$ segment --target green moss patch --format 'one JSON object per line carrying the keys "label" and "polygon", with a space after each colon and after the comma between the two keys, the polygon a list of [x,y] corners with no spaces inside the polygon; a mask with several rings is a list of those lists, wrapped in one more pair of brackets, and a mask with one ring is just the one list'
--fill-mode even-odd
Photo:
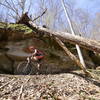
{"label": "green moss patch", "polygon": [[33,32],[32,29],[31,29],[25,25],[23,24],[8,24],[1,22],[0,23],[0,27],[1,29],[6,28],[13,31],[23,32],[25,34],[29,34]]}
{"label": "green moss patch", "polygon": [[7,28],[12,29],[17,31],[24,32],[24,34],[28,34],[33,32],[32,29],[31,29],[25,25],[23,24],[9,24]]}

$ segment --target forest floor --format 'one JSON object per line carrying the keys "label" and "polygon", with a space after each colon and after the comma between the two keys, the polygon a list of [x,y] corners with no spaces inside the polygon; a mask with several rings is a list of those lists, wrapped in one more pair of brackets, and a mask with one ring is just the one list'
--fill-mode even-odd
{"label": "forest floor", "polygon": [[100,81],[98,80],[93,79],[86,77],[85,76],[82,72],[78,71],[74,71],[74,72],[67,73],[63,73],[50,75],[51,74],[45,75],[7,75],[1,74],[0,77],[0,100],[35,100],[100,100]]}

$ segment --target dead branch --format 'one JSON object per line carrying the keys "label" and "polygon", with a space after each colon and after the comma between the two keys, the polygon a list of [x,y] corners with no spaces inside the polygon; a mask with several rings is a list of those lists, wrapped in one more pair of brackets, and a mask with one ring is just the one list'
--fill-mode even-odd
{"label": "dead branch", "polygon": [[55,31],[57,32],[53,31],[52,31],[48,29],[44,28],[40,26],[38,26],[31,21],[27,14],[28,13],[25,13],[18,22],[18,23],[22,23],[27,25],[28,26],[36,32],[39,33],[40,32],[41,33],[48,34],[52,34],[58,37],[61,37],[68,42],[73,44],[77,44],[82,47],[86,49],[87,49],[100,53],[100,43],[94,40],[89,39],[75,35],[74,37],[72,34],[65,32],[61,32],[57,31],[59,32]]}
{"label": "dead branch", "polygon": [[22,95],[24,88],[25,84],[27,84],[27,82],[32,78],[29,77],[21,86],[18,98],[18,100],[21,100],[22,99]]}
{"label": "dead branch", "polygon": [[11,2],[13,6],[12,8],[14,9],[17,15],[17,17],[18,15],[20,19],[20,17],[18,13],[18,8],[15,7],[15,2],[14,4],[13,0],[11,0]]}
{"label": "dead branch", "polygon": [[5,85],[0,86],[0,89],[4,88],[6,86],[11,83],[11,82],[15,80],[16,79],[13,79],[11,80],[4,84]]}
{"label": "dead branch", "polygon": [[32,4],[32,0],[30,0],[30,2],[27,12],[29,12]]}
{"label": "dead branch", "polygon": [[47,9],[46,9],[42,12],[43,13],[32,20],[33,22],[44,15],[46,13]]}
{"label": "dead branch", "polygon": [[15,12],[15,10],[11,8],[5,4],[4,4],[0,2],[0,5],[4,6],[9,9]]}
{"label": "dead branch", "polygon": [[47,9],[45,9],[45,11],[40,15],[34,19],[32,21],[28,16],[28,12],[24,13],[21,18],[20,18],[18,22],[15,23],[21,24],[25,24],[31,26],[27,23],[31,20],[32,22],[36,20],[42,16],[46,13]]}
{"label": "dead branch", "polygon": [[40,26],[38,26],[31,21],[28,22],[29,26],[30,24],[30,29],[31,27],[34,31],[39,32],[43,32],[45,34],[52,34],[58,37],[61,37],[68,42],[73,44],[77,44],[82,47],[86,49],[88,49],[92,51],[94,51],[100,53],[100,43],[97,41],[90,39],[89,39],[82,37],[75,35],[77,36],[73,36],[72,34],[65,32],[58,32],[52,31],[48,29],[46,29]]}
{"label": "dead branch", "polygon": [[84,72],[87,76],[93,77],[90,72],[86,69],[87,68],[83,66],[80,62],[75,55],[72,54],[64,44],[59,38],[55,37],[56,42],[62,47],[66,54],[70,57],[72,61],[76,63]]}
{"label": "dead branch", "polygon": [[7,4],[7,5],[0,2],[0,6],[1,5],[11,10],[20,18],[20,16],[17,11],[17,10],[12,7],[9,2],[5,1]]}

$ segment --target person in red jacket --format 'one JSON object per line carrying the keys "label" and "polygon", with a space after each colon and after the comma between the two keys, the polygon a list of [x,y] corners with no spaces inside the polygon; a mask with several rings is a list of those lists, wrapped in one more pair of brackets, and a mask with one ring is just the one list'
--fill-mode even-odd
{"label": "person in red jacket", "polygon": [[31,57],[32,60],[37,62],[37,66],[39,70],[41,60],[45,57],[44,56],[43,52],[37,49],[33,46],[29,46],[28,50],[29,48],[29,50],[32,54],[32,59]]}

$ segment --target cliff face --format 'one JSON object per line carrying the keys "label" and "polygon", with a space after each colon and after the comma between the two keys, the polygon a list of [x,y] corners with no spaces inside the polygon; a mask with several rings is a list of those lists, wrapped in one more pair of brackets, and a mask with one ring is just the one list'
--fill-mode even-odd
{"label": "cliff face", "polygon": [[[36,33],[33,31],[28,27],[22,24],[12,24],[0,23],[0,42],[1,40],[0,47],[0,69],[1,73],[10,73],[17,74],[16,70],[19,63],[20,62],[25,60],[27,56],[31,55],[26,50],[27,47],[32,45],[36,47],[38,49],[43,51],[45,55],[44,60],[42,62],[40,70],[41,70],[40,73],[56,73],[69,71],[69,69],[78,69],[78,67],[72,62],[68,56],[66,56],[62,49],[59,46],[55,41],[52,36],[51,36],[44,34],[40,33]],[[74,48],[73,50],[74,46],[69,44],[70,43],[65,43],[68,48],[76,55],[75,49]],[[94,66],[90,59],[89,62],[86,58],[86,62],[90,67]]]}

